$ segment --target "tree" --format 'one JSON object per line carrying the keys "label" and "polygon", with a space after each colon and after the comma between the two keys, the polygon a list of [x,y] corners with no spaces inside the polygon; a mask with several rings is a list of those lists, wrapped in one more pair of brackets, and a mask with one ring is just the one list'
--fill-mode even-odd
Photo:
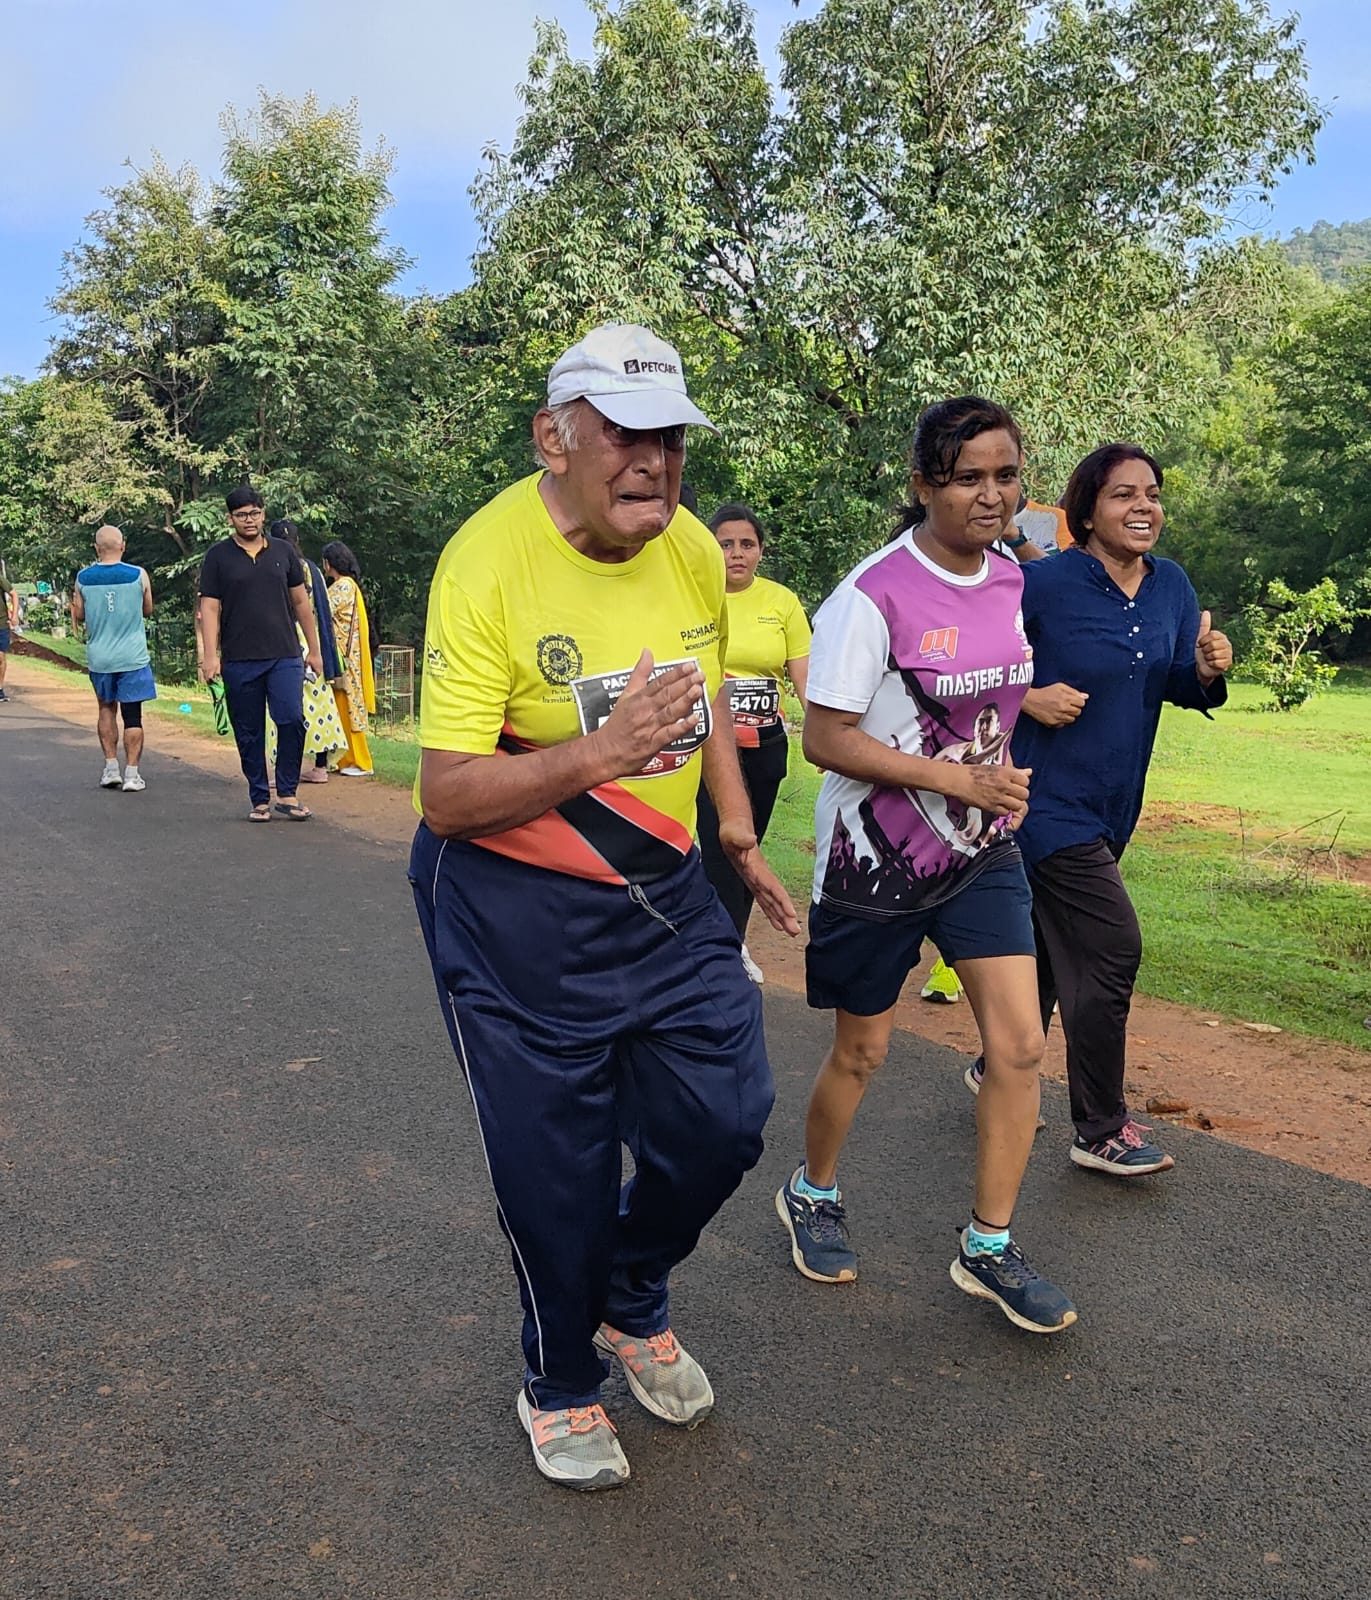
{"label": "tree", "polygon": [[1298,594],[1278,578],[1269,584],[1265,604],[1250,605],[1244,617],[1251,642],[1240,667],[1244,675],[1270,689],[1269,710],[1287,712],[1297,708],[1334,681],[1338,668],[1324,661],[1316,645],[1332,633],[1349,634],[1356,620],[1371,615],[1370,611],[1345,599],[1332,577],[1326,577],[1307,591]]}
{"label": "tree", "polygon": [[1231,0],[1218,9],[1190,0],[1079,7],[1070,0],[957,0],[935,9],[906,0],[832,0],[783,35],[780,105],[759,66],[748,10],[734,0],[593,0],[595,58],[574,62],[559,31],[543,28],[524,91],[526,114],[508,155],[492,152],[474,191],[483,232],[476,287],[497,326],[501,312],[529,373],[587,325],[613,315],[648,321],[678,342],[728,438],[700,452],[705,477],[754,499],[779,527],[780,562],[812,597],[879,531],[904,488],[906,438],[920,404],[952,391],[981,388],[1014,405],[1026,427],[1037,487],[1055,496],[1075,459],[1106,436],[1156,437],[1194,402],[1205,381],[1177,332],[1237,310],[1250,256],[1210,248],[1238,194],[1267,189],[1309,147],[1320,116],[1303,85],[1303,57],[1290,23],[1273,24],[1261,0]]}
{"label": "tree", "polygon": [[203,503],[227,461],[207,424],[206,412],[213,384],[220,369],[224,303],[222,241],[206,215],[206,200],[199,177],[189,167],[174,171],[159,162],[107,193],[109,205],[86,220],[90,236],[66,255],[63,285],[50,304],[67,324],[51,355],[51,369],[71,385],[102,394],[118,420],[128,425],[132,447],[158,481],[158,490],[140,508],[185,556],[196,533],[209,525]]}

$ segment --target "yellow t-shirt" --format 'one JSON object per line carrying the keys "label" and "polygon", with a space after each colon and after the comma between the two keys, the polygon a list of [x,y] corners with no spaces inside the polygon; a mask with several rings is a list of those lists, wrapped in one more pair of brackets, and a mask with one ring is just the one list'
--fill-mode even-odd
{"label": "yellow t-shirt", "polygon": [[745,590],[725,594],[728,639],[724,671],[729,679],[735,733],[740,747],[756,747],[763,738],[783,734],[780,689],[787,661],[808,658],[812,633],[801,603],[792,591],[769,579],[757,575]]}
{"label": "yellow t-shirt", "polygon": [[693,846],[701,747],[710,730],[710,701],[721,686],[725,623],[723,558],[713,537],[693,515],[680,508],[667,530],[628,562],[600,563],[576,551],[558,531],[538,491],[539,472],[501,493],[464,524],[440,556],[429,596],[419,743],[431,749],[513,757],[594,731],[608,715],[644,647],[659,667],[694,658],[705,675],[707,696],[694,729],[656,757],[640,775],[599,786],[518,828],[474,841],[492,851],[575,876],[616,883],[652,881],[677,867]]}

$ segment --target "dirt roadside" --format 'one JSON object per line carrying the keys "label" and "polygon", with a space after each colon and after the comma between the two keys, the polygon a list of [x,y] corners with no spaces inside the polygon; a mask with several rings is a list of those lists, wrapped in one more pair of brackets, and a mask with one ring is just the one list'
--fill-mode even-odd
{"label": "dirt roadside", "polygon": [[[1295,1034],[1268,1034],[1208,1013],[1145,997],[1135,999],[1130,1030],[1129,1099],[1139,1112],[1149,1100],[1174,1105],[1175,1111],[1147,1115],[1149,1122],[1173,1121],[1327,1173],[1371,1185],[1371,1054]],[[406,793],[368,781],[337,778],[303,792],[318,816],[372,841],[404,847],[413,834],[414,816]],[[144,765],[155,784],[162,759],[181,761],[225,780],[225,821],[237,821],[246,812],[236,754],[229,740],[214,740],[159,716],[148,720],[148,752]],[[94,755],[94,709],[84,675],[74,672],[69,683],[11,656],[8,686],[14,699],[90,731]],[[957,1050],[973,1054],[977,1034],[966,1002],[944,1007],[918,1001],[922,969],[898,1012],[898,1025]],[[803,947],[755,922],[748,945],[772,984],[803,992]],[[1060,1030],[1052,1030],[1044,1075],[1066,1081]],[[1068,1139],[1069,1129],[1049,1126],[1039,1140]]]}

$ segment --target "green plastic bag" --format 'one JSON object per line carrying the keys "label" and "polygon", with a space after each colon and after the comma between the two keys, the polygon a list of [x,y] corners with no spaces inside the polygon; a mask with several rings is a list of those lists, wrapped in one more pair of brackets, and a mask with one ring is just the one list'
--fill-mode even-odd
{"label": "green plastic bag", "polygon": [[208,687],[211,698],[216,732],[223,737],[231,734],[232,728],[227,702],[226,688],[221,678],[209,679]]}

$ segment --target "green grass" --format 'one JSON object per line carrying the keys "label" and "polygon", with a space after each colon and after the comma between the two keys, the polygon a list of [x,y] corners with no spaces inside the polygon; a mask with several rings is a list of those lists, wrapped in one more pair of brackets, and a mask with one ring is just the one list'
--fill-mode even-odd
{"label": "green grass", "polygon": [[1299,710],[1284,714],[1261,711],[1264,692],[1252,685],[1233,684],[1228,704],[1209,721],[1192,711],[1165,709],[1146,793],[1150,806],[1205,807],[1175,830],[1182,836],[1197,825],[1225,832],[1236,842],[1240,839],[1239,812],[1245,829],[1266,839],[1335,814],[1316,831],[1328,835],[1339,821],[1338,849],[1354,855],[1371,853],[1371,670],[1343,668],[1333,688]]}

